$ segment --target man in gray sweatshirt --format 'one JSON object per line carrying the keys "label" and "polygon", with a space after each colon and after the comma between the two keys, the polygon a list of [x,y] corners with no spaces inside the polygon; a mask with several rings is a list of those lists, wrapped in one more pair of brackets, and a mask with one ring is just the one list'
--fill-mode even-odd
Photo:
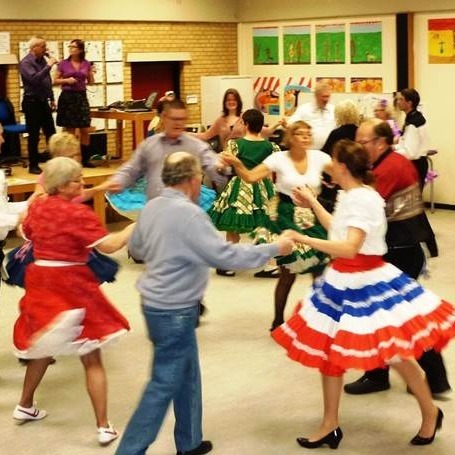
{"label": "man in gray sweatshirt", "polygon": [[137,287],[142,297],[142,309],[154,349],[152,375],[139,404],[128,425],[116,453],[118,455],[135,455],[144,454],[157,435],[169,405],[173,402],[176,421],[174,435],[178,455],[195,455],[209,453],[212,449],[212,442],[202,440],[202,405],[200,373],[196,335],[200,301],[207,285],[210,267],[228,269],[253,268],[264,266],[272,256],[289,254],[293,248],[292,233],[286,231],[275,244],[253,245],[231,244],[222,239],[203,210],[196,205],[201,185],[202,173],[200,162],[194,155],[186,152],[176,152],[166,158],[161,176],[165,187],[160,196],[151,200],[142,211],[129,243],[131,253],[146,263],[146,269],[138,281]]}

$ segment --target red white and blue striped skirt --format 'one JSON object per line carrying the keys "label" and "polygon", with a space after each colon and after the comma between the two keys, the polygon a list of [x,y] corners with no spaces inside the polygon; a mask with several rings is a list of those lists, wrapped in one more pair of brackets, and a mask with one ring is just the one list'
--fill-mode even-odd
{"label": "red white and blue striped skirt", "polygon": [[325,375],[340,376],[348,369],[373,370],[404,359],[418,358],[429,349],[441,350],[455,334],[455,309],[450,303],[443,300],[392,265],[383,261],[380,256],[357,255],[354,259],[336,259],[313,285],[308,294],[298,305],[293,316],[272,332],[272,338],[285,348],[290,358],[307,366],[317,368]]}

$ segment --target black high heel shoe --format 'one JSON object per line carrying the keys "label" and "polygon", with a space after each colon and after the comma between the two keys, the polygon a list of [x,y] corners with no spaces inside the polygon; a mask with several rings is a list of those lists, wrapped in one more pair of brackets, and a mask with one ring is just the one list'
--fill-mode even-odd
{"label": "black high heel shoe", "polygon": [[435,427],[433,435],[430,437],[424,438],[426,437],[421,437],[418,433],[410,442],[411,444],[420,446],[423,445],[428,445],[432,443],[435,437],[436,432],[441,429],[444,416],[442,410],[438,408],[438,413]]}
{"label": "black high heel shoe", "polygon": [[340,427],[337,428],[322,438],[316,441],[310,441],[306,438],[301,437],[297,439],[298,444],[303,447],[311,449],[320,447],[326,444],[332,449],[337,449],[340,442],[343,437],[343,433]]}

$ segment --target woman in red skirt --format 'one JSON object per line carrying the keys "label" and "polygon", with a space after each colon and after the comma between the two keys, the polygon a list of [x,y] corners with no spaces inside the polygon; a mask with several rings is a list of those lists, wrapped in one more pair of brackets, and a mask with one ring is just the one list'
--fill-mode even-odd
{"label": "woman in red skirt", "polygon": [[130,329],[128,322],[111,304],[100,290],[98,279],[87,265],[89,253],[93,247],[104,253],[111,253],[124,246],[132,230],[133,224],[119,232],[110,234],[88,206],[72,202],[83,191],[82,166],[71,158],[59,157],[53,159],[46,164],[43,183],[48,195],[39,198],[31,204],[23,224],[23,233],[33,244],[35,261],[27,266],[25,278],[25,294],[20,303],[20,314],[14,326],[14,343],[17,356],[28,360],[21,398],[13,413],[13,418],[19,423],[46,418],[46,411],[34,407],[34,393],[45,373],[50,359],[54,356],[64,354],[78,354],[85,369],[87,388],[94,409],[98,431],[98,442],[105,446],[118,436],[107,419],[107,387],[105,371],[101,359],[100,348]]}
{"label": "woman in red skirt", "polygon": [[392,265],[383,261],[382,256],[387,250],[385,240],[387,226],[383,200],[370,185],[372,178],[368,165],[368,155],[360,145],[348,140],[341,140],[334,147],[333,177],[343,190],[339,194],[334,214],[327,213],[308,188],[294,189],[293,200],[297,205],[310,206],[329,233],[328,240],[299,235],[302,243],[331,255],[333,260],[320,279],[316,281],[293,316],[272,333],[273,338],[286,349],[289,357],[305,365],[319,369],[322,376],[324,412],[320,427],[307,438],[298,438],[297,442],[305,448],[315,448],[326,445],[336,449],[343,436],[339,425],[338,412],[344,372],[350,368],[369,370],[390,365],[402,376],[418,402],[422,419],[419,431],[411,441],[414,446],[432,444],[436,431],[442,427],[443,413],[433,404],[429,388],[415,359],[431,348],[441,350],[455,334],[455,308],[429,291],[425,290],[415,281]]}

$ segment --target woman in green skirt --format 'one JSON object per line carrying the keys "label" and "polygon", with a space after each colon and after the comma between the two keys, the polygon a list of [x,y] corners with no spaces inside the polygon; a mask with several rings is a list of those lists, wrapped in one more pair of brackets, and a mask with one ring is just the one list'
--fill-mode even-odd
{"label": "woman in green skirt", "polygon": [[[320,190],[323,171],[330,171],[331,159],[328,155],[318,150],[309,149],[312,139],[310,125],[302,121],[296,121],[286,131],[284,142],[289,150],[276,153],[269,156],[260,164],[253,168],[248,169],[237,156],[229,153],[222,153],[223,161],[233,166],[238,176],[248,183],[258,182],[273,172],[276,176],[277,203],[275,211],[270,207],[270,213],[261,223],[261,227],[255,230],[255,242],[270,242],[285,229],[292,229],[312,237],[326,238],[326,232],[309,208],[296,207],[290,197],[294,188],[308,186],[318,194]],[[295,279],[295,273],[311,273],[315,276],[319,275],[328,262],[328,256],[305,245],[299,245],[290,255],[277,258],[277,262],[280,267],[280,275],[275,292],[275,314],[271,329],[276,328],[284,322],[284,312],[288,296]]]}
{"label": "woman in green skirt", "polygon": [[[268,205],[274,194],[273,181],[266,175],[255,183],[248,183],[238,176],[234,176],[216,200],[213,206],[208,212],[214,224],[218,230],[227,232],[226,239],[234,244],[239,242],[241,233],[249,233],[265,223],[268,217]],[[264,115],[256,109],[251,109],[244,112],[241,118],[246,130],[246,135],[242,138],[229,140],[225,152],[236,158],[248,169],[254,168],[274,152],[281,151],[277,145],[266,140],[260,135],[264,124]],[[236,271],[217,269],[217,274],[224,276],[234,276]]]}

